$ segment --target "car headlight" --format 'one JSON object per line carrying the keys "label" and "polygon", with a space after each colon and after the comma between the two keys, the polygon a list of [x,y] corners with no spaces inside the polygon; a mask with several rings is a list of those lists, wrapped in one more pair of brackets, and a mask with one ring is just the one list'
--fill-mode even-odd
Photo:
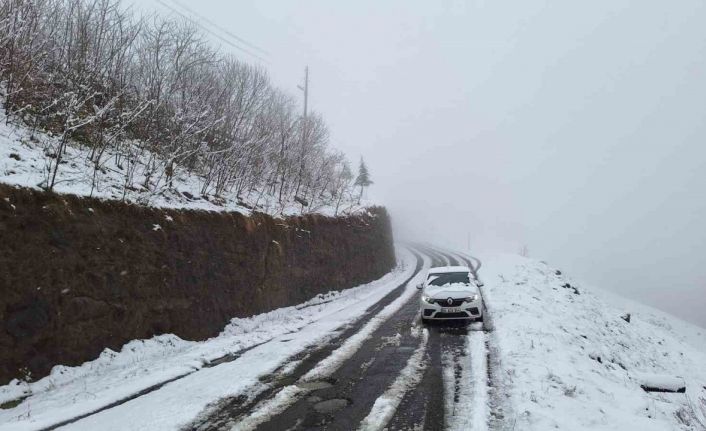
{"label": "car headlight", "polygon": [[475,294],[468,297],[464,298],[464,301],[467,302],[474,302],[478,300],[479,296],[478,294]]}
{"label": "car headlight", "polygon": [[421,297],[422,301],[426,302],[431,304],[431,297],[428,295],[422,295]]}

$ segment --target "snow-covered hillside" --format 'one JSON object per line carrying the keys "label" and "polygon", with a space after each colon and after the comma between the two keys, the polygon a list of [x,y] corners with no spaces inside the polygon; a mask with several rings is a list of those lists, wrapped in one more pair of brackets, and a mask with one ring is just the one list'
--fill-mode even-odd
{"label": "snow-covered hillside", "polygon": [[[91,150],[72,142],[66,147],[61,168],[58,172],[54,192],[112,200],[118,200],[161,208],[177,208],[216,211],[232,211],[247,214],[254,210],[276,216],[296,215],[313,212],[326,215],[350,214],[376,203],[362,200],[360,205],[344,199],[336,209],[335,201],[330,204],[304,207],[295,201],[287,200],[280,203],[277,195],[259,190],[253,190],[240,196],[232,191],[226,191],[220,196],[215,196],[211,193],[203,193],[203,178],[196,173],[177,166],[170,187],[164,178],[154,176],[146,167],[150,160],[160,159],[158,155],[142,149],[136,166],[128,173],[124,158],[109,148],[103,158],[99,169],[95,169],[88,156]],[[48,163],[52,160],[45,155],[49,148],[57,146],[58,137],[39,131],[34,131],[12,119],[8,120],[0,98],[0,182],[13,185],[38,189],[46,187],[49,176]]]}
{"label": "snow-covered hillside", "polygon": [[[484,295],[495,329],[490,335],[491,342],[499,351],[496,373],[504,395],[495,402],[506,402],[511,415],[509,422],[515,430],[580,430],[587,429],[610,430],[702,430],[706,421],[706,330],[654,309],[576,282],[547,264],[511,255],[481,256],[483,266],[479,273],[485,284]],[[647,393],[639,386],[646,380],[659,378],[686,382],[686,393]],[[622,317],[631,314],[629,323]]]}

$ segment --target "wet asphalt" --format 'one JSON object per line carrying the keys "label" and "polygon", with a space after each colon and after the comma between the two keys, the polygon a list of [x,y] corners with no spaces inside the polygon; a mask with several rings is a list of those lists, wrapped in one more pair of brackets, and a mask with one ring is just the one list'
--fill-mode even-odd
{"label": "wet asphalt", "polygon": [[[306,392],[284,410],[256,428],[261,431],[274,430],[355,430],[368,414],[376,401],[396,379],[420,343],[420,326],[418,296],[414,295],[394,314],[366,339],[357,351],[349,358],[326,380],[304,383]],[[391,430],[439,430],[444,428],[445,393],[456,394],[459,382],[455,380],[453,390],[445,390],[442,373],[442,355],[449,358],[455,369],[454,376],[460,376],[460,362],[464,354],[464,347],[468,326],[462,323],[444,322],[424,325],[430,332],[423,359],[427,365],[417,386],[406,392],[387,427]],[[207,416],[184,429],[193,430],[216,430],[229,429],[239,420],[245,417],[262,401],[272,398],[283,387],[294,384],[305,374],[337,348],[349,337],[359,331],[368,320],[403,292],[410,277],[379,302],[368,309],[363,316],[327,343],[291,358],[288,362],[300,361],[292,372],[281,375],[275,374],[267,381],[269,388],[250,400],[243,397],[222,400]],[[424,247],[419,247],[419,252],[430,257],[434,266],[466,264],[471,262],[458,260],[455,256]],[[423,262],[418,254],[415,275],[421,270]]]}

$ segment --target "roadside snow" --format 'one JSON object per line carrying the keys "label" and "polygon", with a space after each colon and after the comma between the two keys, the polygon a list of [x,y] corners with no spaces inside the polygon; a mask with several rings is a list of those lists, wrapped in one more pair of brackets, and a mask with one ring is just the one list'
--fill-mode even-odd
{"label": "roadside snow", "polygon": [[[30,395],[16,407],[0,410],[0,430],[36,430],[98,409],[149,387],[185,374],[189,375],[141,397],[68,426],[69,429],[146,429],[174,429],[190,421],[211,402],[220,398],[258,390],[262,385],[257,378],[272,372],[289,357],[334,335],[339,328],[357,318],[367,308],[378,301],[414,272],[416,260],[409,251],[400,248],[398,265],[393,272],[376,281],[358,287],[317,296],[306,303],[247,318],[234,318],[219,336],[202,342],[185,341],[174,335],[161,335],[148,340],[135,340],[127,344],[118,353],[107,349],[97,359],[76,367],[56,366],[49,376],[30,384],[14,381],[0,388],[0,403]],[[242,355],[235,360],[211,367],[205,365],[215,360],[238,352]]]}
{"label": "roadside snow", "polygon": [[453,360],[453,356],[450,351],[444,352],[442,359],[444,375],[445,399],[445,420],[448,431],[482,431],[488,429],[488,417],[489,407],[487,377],[487,358],[485,345],[487,338],[487,334],[480,330],[470,330],[466,337],[463,349],[463,355],[458,356],[456,364]]}
{"label": "roadside snow", "polygon": [[470,368],[471,374],[472,396],[470,418],[469,426],[464,426],[456,429],[479,431],[488,429],[488,405],[487,358],[485,345],[487,338],[487,334],[480,331],[470,331],[468,337],[468,349],[467,354],[471,360]]}
{"label": "roadside snow", "polygon": [[[488,340],[499,353],[500,370],[493,370],[503,388],[508,388],[513,415],[503,419],[508,429],[535,430],[559,429],[574,430],[703,430],[706,403],[706,330],[687,323],[667,314],[573,281],[545,264],[517,256],[491,255],[481,257],[483,264],[480,275],[484,282],[484,299],[493,318],[495,329]],[[686,381],[686,393],[647,393],[639,387],[644,373],[665,375]],[[630,323],[620,317],[627,312],[631,313]]]}

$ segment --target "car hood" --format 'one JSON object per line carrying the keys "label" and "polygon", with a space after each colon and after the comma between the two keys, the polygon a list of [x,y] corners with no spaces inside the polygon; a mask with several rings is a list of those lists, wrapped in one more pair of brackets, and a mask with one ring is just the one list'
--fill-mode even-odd
{"label": "car hood", "polygon": [[448,284],[443,286],[427,286],[424,290],[425,294],[426,294],[433,298],[446,298],[450,297],[455,298],[462,298],[470,295],[479,293],[477,287],[473,284],[456,283],[452,284]]}

